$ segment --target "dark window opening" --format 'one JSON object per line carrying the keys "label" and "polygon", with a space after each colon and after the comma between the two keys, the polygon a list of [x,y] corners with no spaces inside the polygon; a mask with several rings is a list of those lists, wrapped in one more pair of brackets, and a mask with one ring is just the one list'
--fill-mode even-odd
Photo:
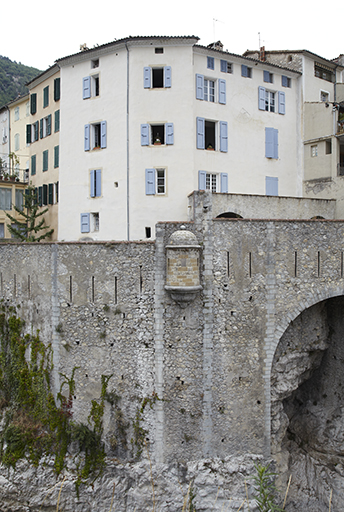
{"label": "dark window opening", "polygon": [[101,133],[101,125],[99,124],[95,124],[94,126],[93,124],[94,130],[94,147],[100,147]]}
{"label": "dark window opening", "polygon": [[164,53],[164,49],[162,48],[155,48],[155,53],[158,54],[162,54]]}
{"label": "dark window opening", "polygon": [[160,125],[151,125],[151,138],[152,144],[156,145],[165,144],[164,135],[165,128],[164,124]]}
{"label": "dark window opening", "polygon": [[319,65],[315,63],[314,66],[314,76],[330,82],[334,82],[334,75],[333,70],[320,66]]}
{"label": "dark window opening", "polygon": [[215,122],[209,121],[205,121],[205,148],[208,149],[216,149],[215,144]]}
{"label": "dark window opening", "polygon": [[163,69],[162,67],[160,68],[153,68],[152,71],[152,87],[155,88],[163,88]]}
{"label": "dark window opening", "polygon": [[95,92],[95,96],[99,96],[99,78],[98,76],[94,78]]}
{"label": "dark window opening", "polygon": [[332,152],[332,142],[331,140],[327,140],[326,143],[326,154],[331,154]]}
{"label": "dark window opening", "polygon": [[146,238],[151,238],[151,227],[145,227],[145,232]]}
{"label": "dark window opening", "polygon": [[96,68],[99,67],[99,59],[96,59],[91,61],[91,66],[92,68]]}
{"label": "dark window opening", "polygon": [[217,216],[216,218],[229,218],[242,219],[244,218],[240,215],[236,213],[232,212],[224,212]]}

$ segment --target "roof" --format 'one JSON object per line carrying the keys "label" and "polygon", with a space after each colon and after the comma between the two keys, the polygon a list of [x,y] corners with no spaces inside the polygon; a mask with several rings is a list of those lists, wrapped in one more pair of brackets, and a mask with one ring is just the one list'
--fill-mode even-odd
{"label": "roof", "polygon": [[55,74],[59,71],[59,67],[55,64],[54,64],[46,70],[42,72],[24,85],[28,86],[27,87],[31,86],[31,88],[34,87],[48,78],[49,78]]}
{"label": "roof", "polygon": [[[321,61],[324,61],[329,65],[334,68],[339,66],[338,65],[338,64],[333,61],[336,59],[329,60],[310,51],[305,49],[301,50],[265,50],[265,54],[302,54],[308,56],[312,58],[315,58]],[[243,55],[246,56],[247,54],[254,53],[258,53],[259,55],[259,50],[246,50]]]}

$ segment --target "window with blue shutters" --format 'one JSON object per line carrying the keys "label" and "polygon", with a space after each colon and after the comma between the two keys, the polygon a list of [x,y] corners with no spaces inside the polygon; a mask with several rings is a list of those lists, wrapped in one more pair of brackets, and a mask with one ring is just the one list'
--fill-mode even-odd
{"label": "window with blue shutters", "polygon": [[252,68],[249,67],[245,65],[242,65],[241,68],[241,76],[244,77],[248,78],[252,78]]}
{"label": "window with blue shutters", "polygon": [[285,93],[280,91],[278,93],[278,113],[284,115],[285,113]]}
{"label": "window with blue shutters", "polygon": [[269,196],[278,196],[278,178],[276,177],[270,177],[266,176],[265,181],[266,195]]}
{"label": "window with blue shutters", "polygon": [[205,149],[205,119],[203,118],[197,117],[196,122],[196,128],[197,134],[196,145],[197,149]]}
{"label": "window with blue shutters", "polygon": [[232,63],[225,60],[220,60],[220,68],[221,72],[227,73],[231,73],[233,72],[233,68]]}
{"label": "window with blue shutters", "polygon": [[214,70],[215,66],[214,61],[214,57],[209,57],[208,55],[207,60],[207,68],[213,70]]}
{"label": "window with blue shutters", "polygon": [[221,121],[219,124],[220,124],[220,151],[223,152],[228,152],[228,123],[226,122]]}
{"label": "window with blue shutters", "polygon": [[154,195],[155,193],[155,170],[156,169],[152,168],[150,169],[146,169],[145,172],[145,191],[146,195]]}
{"label": "window with blue shutters", "polygon": [[152,145],[156,146],[167,145],[174,145],[174,127],[173,123],[157,124],[146,124],[141,124],[141,146],[147,146]]}
{"label": "window with blue shutters", "polygon": [[209,173],[205,171],[199,171],[198,176],[198,190],[209,190],[214,193],[219,192],[224,193],[228,193],[228,173],[222,173],[218,174],[214,173]]}
{"label": "window with blue shutters", "polygon": [[228,193],[228,174],[226,173],[221,173],[220,176],[220,186],[221,184],[220,192],[223,193]]}
{"label": "window with blue shutters", "polygon": [[151,168],[145,170],[145,191],[146,195],[162,195],[166,193],[166,168]]}
{"label": "window with blue shutters", "polygon": [[81,233],[86,233],[90,232],[90,214],[88,213],[81,213],[80,216],[81,229]]}
{"label": "window with blue shutters", "polygon": [[[277,112],[283,115],[285,114],[285,93],[281,91],[277,93],[268,90],[264,87],[260,86],[258,89],[258,109],[273,112]],[[278,100],[278,109],[277,111],[276,104],[276,95]]]}
{"label": "window with blue shutters", "polygon": [[44,172],[48,170],[48,150],[44,150],[46,151],[43,151],[43,166],[42,168],[43,172]]}
{"label": "window with blue shutters", "polygon": [[281,79],[281,83],[282,87],[285,87],[290,88],[291,86],[291,79],[288,77],[284,75],[282,75]]}
{"label": "window with blue shutters", "polygon": [[226,80],[222,79],[220,79],[218,80],[219,88],[219,103],[224,104],[226,104]]}
{"label": "window with blue shutters", "polygon": [[144,67],[143,74],[144,88],[150,89],[151,88],[172,88],[172,70],[171,66],[165,66],[163,67]]}
{"label": "window with blue shutters", "polygon": [[31,158],[31,175],[35,175],[36,173],[36,155],[32,155]]}
{"label": "window with blue shutters", "polygon": [[263,71],[263,76],[264,82],[271,83],[273,83],[273,74],[266,70]]}
{"label": "window with blue shutters", "polygon": [[265,154],[266,158],[274,159],[278,159],[278,130],[273,128],[267,127],[265,129]]}
{"label": "window with blue shutters", "polygon": [[218,85],[216,85],[216,80],[211,79],[204,76],[200,74],[196,74],[196,99],[212,102],[216,102],[216,90],[218,87],[218,102],[221,104],[226,104],[226,79],[218,79]]}
{"label": "window with blue shutters", "polygon": [[93,197],[100,197],[101,195],[101,170],[97,169],[99,170],[91,170],[90,173],[90,196]]}
{"label": "window with blue shutters", "polygon": [[84,150],[87,151],[100,148],[103,149],[107,147],[107,121],[102,121],[101,123],[89,124],[85,125],[84,130]]}
{"label": "window with blue shutters", "polygon": [[[197,116],[196,121],[196,149],[205,149],[210,151],[214,151],[219,149],[222,152],[228,152],[228,123],[223,121],[217,123]],[[219,145],[216,141],[216,137],[219,141]],[[218,123],[218,128],[215,127]]]}
{"label": "window with blue shutters", "polygon": [[48,107],[49,103],[49,86],[46,86],[43,90],[43,108],[44,108]]}
{"label": "window with blue shutters", "polygon": [[199,74],[196,74],[196,99],[203,100],[204,98],[204,76]]}
{"label": "window with blue shutters", "polygon": [[83,78],[82,83],[82,96],[84,100],[92,97],[96,97],[99,96],[100,90],[99,74],[94,75],[88,76]]}

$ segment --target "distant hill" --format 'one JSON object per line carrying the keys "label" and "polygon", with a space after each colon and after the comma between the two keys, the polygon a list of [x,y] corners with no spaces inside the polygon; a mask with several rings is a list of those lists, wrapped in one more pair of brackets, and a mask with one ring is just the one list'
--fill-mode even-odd
{"label": "distant hill", "polygon": [[8,58],[0,55],[0,107],[15,99],[20,95],[25,95],[28,91],[24,84],[25,84],[42,72],[35,68],[23,65],[21,63],[13,62]]}

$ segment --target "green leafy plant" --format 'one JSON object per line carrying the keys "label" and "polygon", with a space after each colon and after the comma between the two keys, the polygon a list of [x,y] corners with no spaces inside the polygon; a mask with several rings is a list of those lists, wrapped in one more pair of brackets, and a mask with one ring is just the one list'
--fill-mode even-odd
{"label": "green leafy plant", "polygon": [[276,503],[278,490],[274,484],[274,480],[277,475],[269,469],[271,464],[266,465],[266,466],[259,463],[255,464],[256,474],[252,477],[254,489],[255,491],[254,496],[259,512],[282,512],[282,509]]}

